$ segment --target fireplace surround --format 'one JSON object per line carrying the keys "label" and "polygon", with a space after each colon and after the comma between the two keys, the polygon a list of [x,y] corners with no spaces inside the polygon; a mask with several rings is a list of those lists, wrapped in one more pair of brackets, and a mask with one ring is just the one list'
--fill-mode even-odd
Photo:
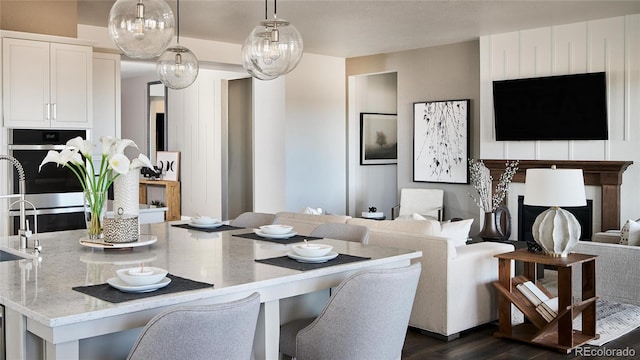
{"label": "fireplace surround", "polygon": [[[601,231],[620,228],[620,187],[622,183],[622,176],[624,172],[633,162],[631,161],[587,161],[565,160],[520,160],[518,169],[511,182],[520,183],[525,183],[526,170],[530,168],[547,168],[553,165],[560,169],[582,169],[584,174],[584,179],[585,185],[597,186],[601,187],[602,204],[601,215]],[[492,188],[495,188],[501,174],[504,170],[506,161],[516,161],[509,159],[483,159],[484,163],[490,171],[493,181]]]}

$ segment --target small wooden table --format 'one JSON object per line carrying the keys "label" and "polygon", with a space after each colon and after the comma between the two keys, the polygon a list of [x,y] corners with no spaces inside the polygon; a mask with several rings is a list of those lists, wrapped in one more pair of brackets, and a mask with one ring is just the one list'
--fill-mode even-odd
{"label": "small wooden table", "polygon": [[[600,336],[596,332],[596,316],[595,255],[572,253],[565,257],[553,257],[540,253],[529,252],[526,248],[511,252],[495,255],[499,260],[499,281],[493,283],[499,292],[499,329],[493,336],[500,338],[507,338],[550,348],[561,352],[568,353],[574,348]],[[537,312],[535,307],[515,286],[530,279],[536,279],[536,264],[542,264],[556,267],[558,272],[558,316],[549,322]],[[582,267],[582,300],[576,303],[572,304],[572,269],[580,263]],[[511,322],[511,306],[512,303],[525,315],[525,323],[513,326]],[[524,275],[511,278],[511,260],[524,262]],[[582,312],[582,331],[573,330],[573,319]],[[546,289],[532,280],[548,297],[554,297]]]}
{"label": "small wooden table", "polygon": [[165,186],[165,199],[168,209],[166,213],[166,220],[168,221],[181,219],[181,194],[180,183],[179,181],[159,180],[152,180],[140,179],[139,183],[139,202],[142,204],[147,204],[147,185]]}

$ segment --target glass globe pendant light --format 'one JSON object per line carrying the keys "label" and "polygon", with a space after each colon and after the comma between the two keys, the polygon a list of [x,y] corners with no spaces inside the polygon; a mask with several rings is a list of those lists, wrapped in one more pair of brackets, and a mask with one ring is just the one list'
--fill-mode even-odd
{"label": "glass globe pendant light", "polygon": [[155,57],[161,54],[173,37],[174,31],[174,16],[168,4],[161,0],[117,0],[111,8],[110,13],[108,27],[110,35],[115,44],[126,56],[137,59],[146,59]]}
{"label": "glass globe pendant light", "polygon": [[180,19],[179,6],[179,0],[177,2],[177,45],[167,48],[158,59],[156,67],[158,76],[163,84],[169,88],[178,90],[183,89],[191,85],[197,78],[199,71],[199,65],[196,56],[187,48],[179,45],[179,23]]}
{"label": "glass globe pendant light", "polygon": [[272,20],[267,20],[267,1],[265,0],[265,20],[255,27],[245,41],[242,48],[242,60],[243,66],[252,76],[262,80],[271,80],[288,73],[294,69],[298,64],[302,57],[303,51],[303,42],[302,37],[295,27],[288,21],[277,17],[276,4],[274,0],[274,16]]}

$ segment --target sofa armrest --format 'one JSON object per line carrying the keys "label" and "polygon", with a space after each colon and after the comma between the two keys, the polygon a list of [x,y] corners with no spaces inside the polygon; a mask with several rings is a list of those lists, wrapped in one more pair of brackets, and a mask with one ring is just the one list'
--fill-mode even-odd
{"label": "sofa armrest", "polygon": [[424,236],[415,243],[416,250],[422,250],[423,256],[419,259],[423,266],[410,323],[411,326],[448,336],[497,319],[497,295],[493,284],[498,278],[498,261],[494,255],[515,250],[511,244],[485,242],[455,247],[453,239],[435,236]]}
{"label": "sofa armrest", "polygon": [[[637,294],[640,294],[640,247],[616,244],[592,242],[588,241],[579,241],[573,251],[577,253],[591,254],[599,256],[595,259],[596,271],[596,294],[604,299],[618,302],[631,304],[640,305],[640,299]],[[573,295],[580,298],[581,292],[581,267],[574,267],[573,276]]]}

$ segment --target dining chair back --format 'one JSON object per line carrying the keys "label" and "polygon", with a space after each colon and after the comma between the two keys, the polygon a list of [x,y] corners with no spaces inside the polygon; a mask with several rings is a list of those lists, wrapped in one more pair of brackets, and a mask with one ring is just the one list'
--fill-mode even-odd
{"label": "dining chair back", "polygon": [[260,226],[273,224],[275,218],[275,214],[254,212],[244,212],[238,216],[234,219],[230,221],[230,225],[239,227],[250,228],[257,228]]}
{"label": "dining chair back", "polygon": [[363,244],[368,244],[369,230],[367,227],[360,225],[356,225],[337,223],[325,223],[317,226],[310,234],[310,236],[336,239],[355,242],[359,242]]}
{"label": "dining chair back", "polygon": [[252,358],[252,351],[260,304],[260,296],[257,292],[247,297],[236,301],[218,304],[199,306],[185,306],[169,310],[155,316],[143,329],[128,356],[128,360],[163,360],[186,359],[192,360],[205,359],[226,359],[248,360]]}
{"label": "dining chair back", "polygon": [[296,321],[281,326],[280,347],[281,353],[294,357],[298,360],[343,359],[381,360],[400,359],[422,264],[417,262],[412,265],[400,268],[363,270],[346,279],[339,285],[327,304],[317,318]]}

